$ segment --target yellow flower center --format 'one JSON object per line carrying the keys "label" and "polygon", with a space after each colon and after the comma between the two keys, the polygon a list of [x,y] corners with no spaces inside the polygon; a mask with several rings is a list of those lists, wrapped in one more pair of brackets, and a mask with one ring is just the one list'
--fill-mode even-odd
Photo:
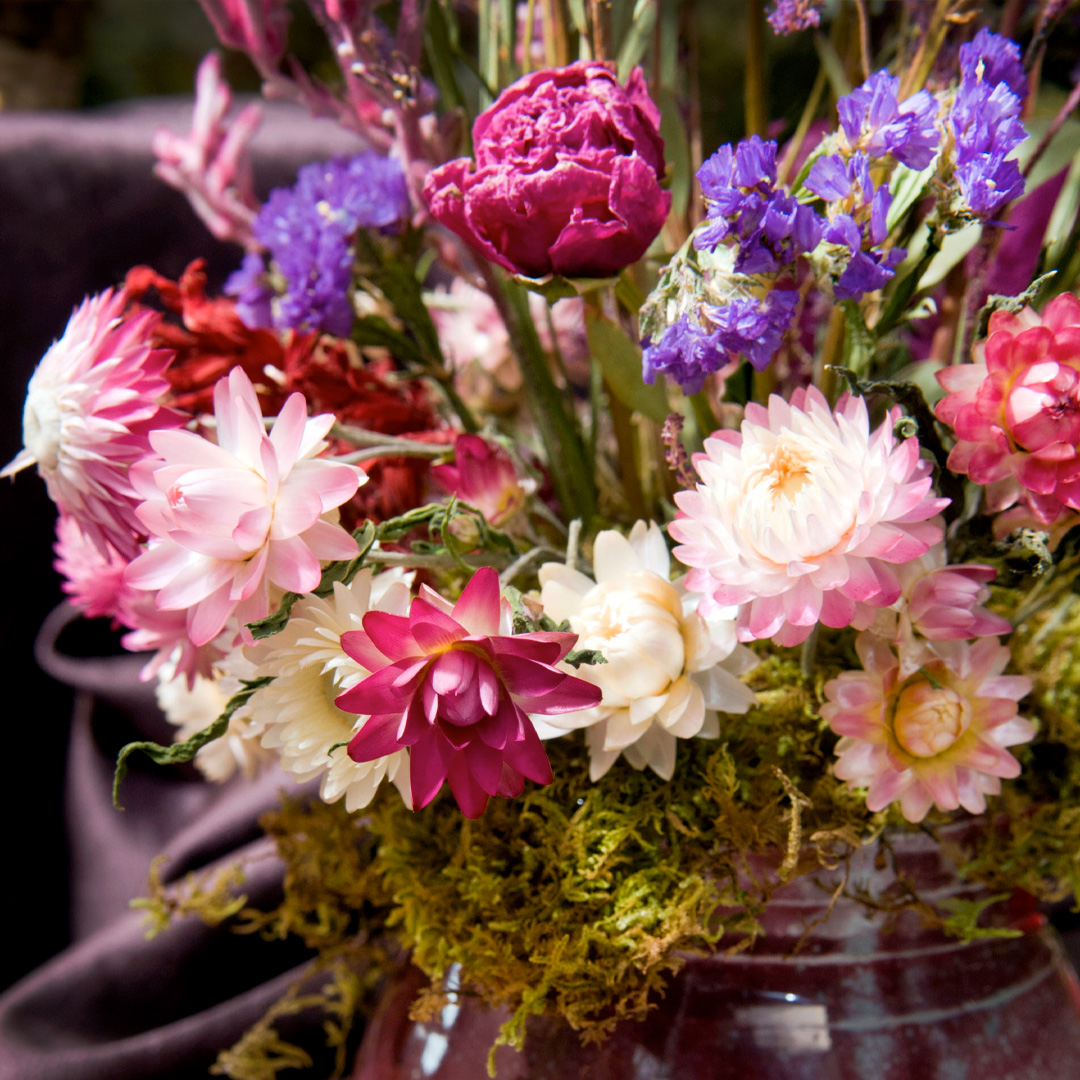
{"label": "yellow flower center", "polygon": [[782,496],[790,500],[810,481],[811,456],[805,449],[780,442],[775,448],[762,479],[774,497]]}
{"label": "yellow flower center", "polygon": [[971,706],[967,700],[951,688],[933,685],[928,681],[917,681],[905,687],[896,701],[893,724],[893,730],[897,741],[903,749],[914,756],[922,758],[933,757],[949,749],[971,725]]}

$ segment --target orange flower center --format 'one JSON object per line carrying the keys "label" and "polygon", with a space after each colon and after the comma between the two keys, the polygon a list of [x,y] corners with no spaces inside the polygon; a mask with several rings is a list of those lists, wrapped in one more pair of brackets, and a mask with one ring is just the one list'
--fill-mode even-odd
{"label": "orange flower center", "polygon": [[936,756],[949,749],[971,725],[971,706],[967,700],[951,688],[933,685],[928,681],[917,681],[904,688],[897,699],[893,719],[893,730],[897,741],[904,750],[916,757],[925,758]]}

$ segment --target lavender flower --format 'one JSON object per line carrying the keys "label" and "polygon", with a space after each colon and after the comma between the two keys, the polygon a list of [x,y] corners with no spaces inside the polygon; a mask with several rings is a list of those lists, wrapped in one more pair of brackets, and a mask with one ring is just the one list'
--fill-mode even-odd
{"label": "lavender flower", "polygon": [[959,51],[962,80],[969,83],[981,81],[992,87],[1004,82],[1022,102],[1028,94],[1028,82],[1023,70],[1020,48],[1014,41],[981,28],[972,41],[961,46]]}
{"label": "lavender flower", "polygon": [[1009,156],[1026,137],[1027,133],[1020,118],[1021,100],[1005,80],[994,84],[978,76],[986,71],[976,67],[974,76],[963,76],[949,115],[955,141],[955,174],[964,207],[979,217],[987,218],[1024,192],[1025,183],[1018,164]]}
{"label": "lavender flower", "polygon": [[[293,189],[275,189],[257,217],[254,228],[255,237],[267,251],[285,283],[285,293],[272,301],[272,324],[280,329],[292,328],[325,331],[340,336],[348,335],[352,327],[353,311],[350,293],[354,265],[353,237],[361,227],[384,229],[397,225],[408,212],[408,192],[399,162],[370,151],[349,160],[342,159],[304,166]],[[256,261],[247,258],[240,270],[229,279],[226,290],[240,297],[242,316],[258,325],[265,325],[267,296]]]}
{"label": "lavender flower", "polygon": [[767,20],[775,33],[779,35],[785,35],[820,25],[822,0],[776,0],[775,9],[768,15]]}
{"label": "lavender flower", "polygon": [[823,224],[813,211],[776,186],[776,142],[766,141],[755,135],[739,143],[737,147],[723,146],[702,165],[697,174],[708,206],[709,224],[699,231],[694,242],[698,251],[710,251],[726,240],[733,240],[738,246],[734,270],[747,274],[772,274],[792,264],[799,255],[813,249],[821,239]]}
{"label": "lavender flower", "polygon": [[247,253],[240,267],[230,275],[225,284],[225,293],[237,297],[236,309],[242,321],[251,328],[273,326],[272,302],[274,294],[266,280],[265,268],[262,256],[255,253]]}
{"label": "lavender flower", "polygon": [[873,158],[881,158],[890,154],[905,165],[917,169],[924,169],[929,165],[938,149],[939,137],[935,123],[938,106],[934,98],[925,89],[899,103],[898,98],[900,80],[883,70],[873,75],[859,87],[838,101],[838,111],[843,132],[851,148],[863,151]]}
{"label": "lavender flower", "polygon": [[687,395],[701,391],[706,376],[718,370],[727,363],[726,353],[719,343],[719,332],[709,332],[683,315],[667,329],[660,340],[654,344],[647,339],[643,342],[643,378],[646,383],[654,384],[657,374],[664,374],[675,380]]}
{"label": "lavender flower", "polygon": [[708,316],[717,329],[719,344],[732,354],[742,353],[756,370],[763,370],[781,346],[784,336],[791,324],[798,297],[798,289],[772,289],[762,302],[750,297],[733,299],[727,307],[709,308]]}

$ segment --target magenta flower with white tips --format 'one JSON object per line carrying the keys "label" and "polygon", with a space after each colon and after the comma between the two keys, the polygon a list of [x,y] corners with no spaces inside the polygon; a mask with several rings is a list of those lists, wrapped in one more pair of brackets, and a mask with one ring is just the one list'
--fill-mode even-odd
{"label": "magenta flower with white tips", "polygon": [[132,470],[132,480],[144,499],[136,511],[147,532],[158,541],[130,564],[127,580],[139,589],[158,590],[157,606],[164,610],[187,610],[188,634],[197,647],[211,641],[234,613],[244,623],[260,620],[270,612],[270,586],[305,594],[319,585],[322,561],[354,557],[358,549],[351,535],[325,516],[351,498],[366,475],[355,466],[316,457],[328,446],[324,440],[335,420],[330,413],[309,419],[303,395],[291,394],[267,435],[253,384],[239,367],[214,386],[217,444],[190,431],[157,431],[149,439],[159,458],[145,460]]}
{"label": "magenta flower with white tips", "polygon": [[601,689],[558,668],[577,640],[577,634],[557,632],[510,634],[508,605],[501,601],[497,572],[490,568],[478,569],[454,606],[426,586],[412,602],[408,616],[372,611],[363,617],[363,630],[345,633],[340,640],[345,653],[374,673],[336,699],[343,711],[371,716],[348,745],[348,754],[357,762],[372,761],[409,747],[412,802],[417,810],[429,804],[446,781],[465,816],[479,817],[491,796],[520,795],[526,778],[543,785],[553,780],[550,765],[529,713],[547,715],[595,707],[601,700]]}
{"label": "magenta flower with white tips", "polygon": [[668,530],[682,545],[674,553],[691,570],[685,581],[689,591],[705,594],[699,609],[704,615],[715,608],[738,604],[738,636],[741,641],[768,638],[788,647],[804,641],[818,622],[830,627],[869,627],[877,609],[892,605],[902,594],[894,567],[920,557],[942,538],[941,524],[931,521],[949,501],[933,496],[930,464],[920,459],[918,439],[897,440],[892,429],[901,414],[895,409],[872,434],[864,399],[844,394],[834,412],[817,388],[795,390],[790,404],[772,395],[767,409],[752,403],[747,405],[741,432],[719,431],[705,441],[705,452],[693,458],[700,480],[695,490],[675,494],[680,513]]}
{"label": "magenta flower with white tips", "polygon": [[169,350],[151,348],[150,341],[159,316],[149,311],[126,315],[127,295],[108,290],[85,300],[72,315],[62,337],[51,346],[30,378],[23,416],[24,448],[0,473],[7,477],[35,464],[55,504],[74,521],[107,559],[111,550],[126,558],[135,557],[143,528],[134,512],[139,500],[128,474],[133,464],[151,453],[149,431],[179,425],[181,417],[158,403],[170,386],[163,373],[173,356]]}

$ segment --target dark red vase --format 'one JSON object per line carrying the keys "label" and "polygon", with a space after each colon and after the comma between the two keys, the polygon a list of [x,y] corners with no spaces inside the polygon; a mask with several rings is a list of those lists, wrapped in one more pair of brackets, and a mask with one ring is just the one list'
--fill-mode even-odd
{"label": "dark red vase", "polygon": [[[841,878],[825,873],[790,883],[777,891],[764,916],[765,932],[749,952],[689,958],[645,1022],[624,1022],[602,1045],[584,1047],[568,1025],[551,1016],[531,1019],[522,1053],[502,1046],[496,1054],[497,1080],[1080,1080],[1080,987],[1056,937],[1035,912],[1011,911],[1019,937],[981,939],[965,944],[927,926],[910,910],[892,918],[844,897],[828,912],[830,896]],[[446,1007],[436,1022],[409,1021],[408,1008],[424,977],[413,970],[389,990],[365,1037],[351,1080],[484,1080],[489,1050],[506,1015],[464,995]],[[906,834],[891,838],[892,859],[882,867],[878,849],[863,849],[853,858],[847,892],[887,899],[904,877],[931,903],[978,896],[978,887],[962,884],[939,846],[928,835]]]}

